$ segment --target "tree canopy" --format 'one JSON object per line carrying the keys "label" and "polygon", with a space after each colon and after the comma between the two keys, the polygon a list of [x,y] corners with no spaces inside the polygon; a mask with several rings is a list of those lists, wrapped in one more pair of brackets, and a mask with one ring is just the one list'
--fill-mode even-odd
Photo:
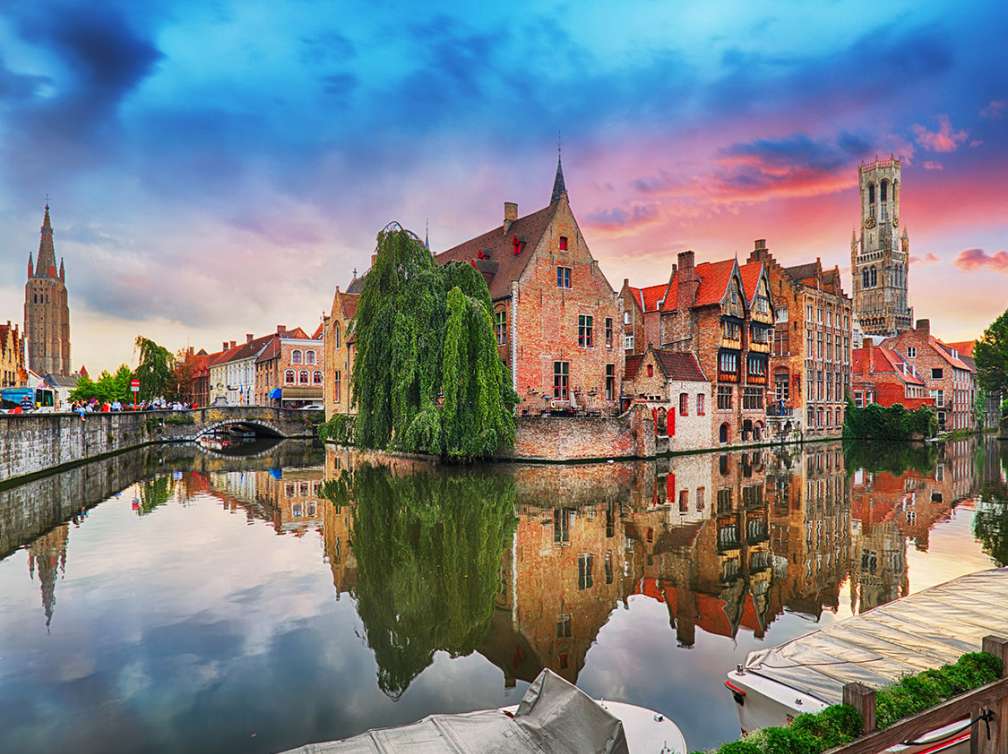
{"label": "tree canopy", "polygon": [[483,457],[513,443],[515,429],[513,409],[518,400],[510,384],[509,372],[498,356],[493,329],[491,300],[485,278],[471,266],[455,262],[440,267],[416,235],[392,223],[378,234],[376,259],[365,279],[354,323],[357,350],[351,384],[358,411],[354,438],[358,445],[429,453],[463,459]]}
{"label": "tree canopy", "polygon": [[112,402],[117,400],[124,403],[131,400],[130,383],[133,373],[126,364],[121,364],[114,374],[106,370],[102,371],[97,380],[92,380],[88,375],[82,375],[68,397],[72,401],[87,401],[93,398],[103,402]]}
{"label": "tree canopy", "polygon": [[153,341],[142,336],[136,336],[135,345],[139,359],[134,375],[140,382],[139,399],[144,400],[171,394],[174,383],[175,358],[169,350]]}
{"label": "tree canopy", "polygon": [[982,387],[990,393],[1008,393],[1008,310],[1005,310],[986,330],[975,346],[973,353],[977,369],[978,379]]}

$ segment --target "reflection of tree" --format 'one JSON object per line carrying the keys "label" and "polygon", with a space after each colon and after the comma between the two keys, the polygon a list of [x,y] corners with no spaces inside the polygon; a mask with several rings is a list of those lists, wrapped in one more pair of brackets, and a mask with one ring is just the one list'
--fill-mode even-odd
{"label": "reflection of tree", "polygon": [[153,512],[153,510],[167,502],[172,492],[172,481],[170,475],[164,475],[145,481],[140,484],[140,507],[138,513],[144,515]]}
{"label": "reflection of tree", "polygon": [[907,442],[879,443],[845,440],[843,444],[844,466],[849,472],[859,468],[875,473],[884,471],[899,476],[911,469],[926,474],[932,473],[937,462],[937,451],[933,445]]}
{"label": "reflection of tree", "polygon": [[488,631],[500,582],[500,559],[514,525],[514,487],[511,478],[470,474],[420,474],[397,478],[385,470],[364,466],[356,471],[348,491],[355,504],[352,548],[358,564],[358,609],[379,667],[378,685],[386,694],[398,699],[413,679],[431,663],[434,652],[442,649],[454,656],[470,654]]}
{"label": "reflection of tree", "polygon": [[986,502],[981,509],[977,510],[974,521],[974,534],[981,543],[985,552],[995,560],[998,566],[1008,566],[1008,502]]}

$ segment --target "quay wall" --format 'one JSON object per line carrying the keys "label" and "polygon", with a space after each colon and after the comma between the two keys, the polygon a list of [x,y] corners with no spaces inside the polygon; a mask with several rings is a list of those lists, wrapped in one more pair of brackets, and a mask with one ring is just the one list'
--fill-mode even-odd
{"label": "quay wall", "polygon": [[253,406],[249,407],[217,407],[186,411],[160,411],[87,414],[85,420],[74,414],[40,413],[16,415],[0,414],[0,485],[146,445],[165,442],[189,442],[208,432],[231,425],[242,424],[268,435],[284,438],[315,436],[315,424],[321,420],[321,413]]}
{"label": "quay wall", "polygon": [[506,459],[562,462],[607,459],[652,458],[656,453],[654,425],[650,411],[642,406],[632,406],[625,414],[613,417],[520,416],[516,420],[516,437],[513,449],[502,457]]}

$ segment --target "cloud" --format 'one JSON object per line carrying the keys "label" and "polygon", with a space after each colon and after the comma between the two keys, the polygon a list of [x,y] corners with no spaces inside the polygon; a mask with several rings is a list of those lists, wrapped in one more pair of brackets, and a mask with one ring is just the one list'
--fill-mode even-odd
{"label": "cloud", "polygon": [[980,114],[983,118],[996,119],[1000,119],[1008,108],[1008,100],[1000,99],[996,99],[990,101],[985,107],[981,109]]}
{"label": "cloud", "polygon": [[942,164],[938,162],[929,160],[926,160],[921,163],[921,165],[924,169],[930,171],[942,171],[944,168]]}
{"label": "cloud", "polygon": [[928,252],[923,258],[916,256],[911,256],[909,260],[911,264],[920,265],[926,265],[939,263],[942,260],[933,252]]}
{"label": "cloud", "polygon": [[657,222],[659,218],[658,206],[651,204],[645,205],[635,205],[628,210],[620,207],[600,210],[590,213],[585,218],[585,225],[603,231],[619,231],[637,228]]}
{"label": "cloud", "polygon": [[968,132],[962,129],[953,131],[951,125],[949,117],[945,115],[938,115],[939,128],[934,132],[919,124],[914,124],[912,128],[918,143],[926,150],[944,153],[953,152],[968,138]]}
{"label": "cloud", "polygon": [[30,99],[38,94],[43,87],[52,82],[48,76],[24,74],[16,73],[6,67],[2,57],[0,57],[0,101],[6,100],[11,101]]}
{"label": "cloud", "polygon": [[1008,273],[1008,251],[1002,250],[988,255],[983,249],[972,248],[961,251],[954,263],[960,269],[968,271],[985,268],[1000,272]]}

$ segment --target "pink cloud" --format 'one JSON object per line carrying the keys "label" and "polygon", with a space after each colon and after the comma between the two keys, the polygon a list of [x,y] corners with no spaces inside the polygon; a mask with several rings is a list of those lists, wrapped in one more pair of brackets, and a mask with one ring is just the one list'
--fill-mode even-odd
{"label": "pink cloud", "polygon": [[917,142],[926,150],[945,153],[954,151],[968,138],[968,133],[962,129],[953,132],[949,118],[946,114],[938,116],[939,128],[934,132],[919,124],[914,124],[913,129]]}
{"label": "pink cloud", "polygon": [[980,115],[986,118],[997,119],[1001,117],[1008,108],[1008,100],[999,99],[997,100],[992,100],[980,111]]}
{"label": "pink cloud", "polygon": [[944,169],[943,165],[937,161],[926,160],[921,163],[922,167],[926,170],[933,171],[940,171]]}
{"label": "pink cloud", "polygon": [[989,255],[983,249],[973,248],[964,250],[959,254],[955,261],[955,265],[963,270],[969,271],[986,267],[996,271],[1008,273],[1008,251],[1002,250]]}
{"label": "pink cloud", "polygon": [[911,256],[910,259],[911,264],[926,265],[940,262],[940,258],[933,252],[929,252],[923,257]]}
{"label": "pink cloud", "polygon": [[585,219],[586,225],[601,231],[621,233],[655,223],[660,219],[658,209],[655,204],[637,204],[628,209],[618,207],[600,210],[588,214]]}

